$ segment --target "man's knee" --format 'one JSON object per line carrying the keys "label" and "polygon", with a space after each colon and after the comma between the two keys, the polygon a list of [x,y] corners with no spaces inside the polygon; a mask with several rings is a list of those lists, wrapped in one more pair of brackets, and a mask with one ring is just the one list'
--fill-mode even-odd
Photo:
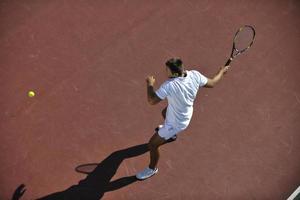
{"label": "man's knee", "polygon": [[157,149],[161,144],[162,146],[162,142],[158,140],[154,139],[151,139],[148,144],[148,149],[150,150]]}

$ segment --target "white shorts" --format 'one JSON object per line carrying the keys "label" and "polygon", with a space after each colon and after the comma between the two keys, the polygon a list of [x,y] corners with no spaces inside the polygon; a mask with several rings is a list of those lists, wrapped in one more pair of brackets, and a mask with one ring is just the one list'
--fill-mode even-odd
{"label": "white shorts", "polygon": [[184,130],[185,129],[180,129],[176,128],[173,126],[168,124],[164,124],[159,126],[158,135],[166,140],[167,140],[176,135],[180,132]]}

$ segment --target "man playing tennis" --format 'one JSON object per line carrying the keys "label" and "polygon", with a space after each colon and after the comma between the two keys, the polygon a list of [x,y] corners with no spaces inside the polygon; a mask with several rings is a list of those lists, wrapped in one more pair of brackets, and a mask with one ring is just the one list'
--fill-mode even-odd
{"label": "man playing tennis", "polygon": [[147,84],[147,91],[148,101],[152,106],[167,98],[168,104],[166,110],[163,110],[163,115],[165,119],[164,124],[158,127],[155,134],[153,135],[148,144],[148,147],[150,151],[150,164],[142,171],[136,174],[136,178],[142,180],[149,178],[158,172],[157,164],[159,159],[159,147],[170,140],[176,140],[176,135],[187,128],[192,117],[193,111],[193,103],[196,97],[199,87],[203,87],[212,88],[218,83],[229,68],[229,66],[221,67],[217,74],[211,79],[207,78],[196,70],[189,71],[184,69],[182,61],[177,58],[172,58],[166,62],[166,71],[168,80],[163,83],[158,90],[154,91],[154,86],[155,80],[153,76],[148,76],[146,80]]}

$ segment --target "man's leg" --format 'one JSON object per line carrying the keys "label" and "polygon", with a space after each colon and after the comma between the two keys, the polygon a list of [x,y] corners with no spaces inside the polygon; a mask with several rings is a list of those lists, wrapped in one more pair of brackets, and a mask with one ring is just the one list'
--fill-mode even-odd
{"label": "man's leg", "polygon": [[148,147],[150,151],[150,161],[149,168],[154,169],[156,168],[160,155],[159,150],[159,146],[166,143],[166,140],[160,137],[157,132],[152,136],[148,144]]}
{"label": "man's leg", "polygon": [[159,146],[165,143],[166,143],[166,141],[158,135],[157,131],[151,138],[148,144],[148,148],[150,152],[150,163],[148,167],[147,167],[142,171],[138,173],[137,172],[136,178],[140,180],[143,180],[148,178],[152,176],[158,172],[158,168],[156,168],[159,158]]}

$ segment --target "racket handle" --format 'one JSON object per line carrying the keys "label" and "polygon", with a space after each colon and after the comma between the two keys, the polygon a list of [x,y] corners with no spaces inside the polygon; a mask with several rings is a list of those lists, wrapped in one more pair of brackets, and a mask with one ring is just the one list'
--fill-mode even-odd
{"label": "racket handle", "polygon": [[225,66],[227,66],[231,63],[232,59],[233,58],[229,58],[226,63]]}

